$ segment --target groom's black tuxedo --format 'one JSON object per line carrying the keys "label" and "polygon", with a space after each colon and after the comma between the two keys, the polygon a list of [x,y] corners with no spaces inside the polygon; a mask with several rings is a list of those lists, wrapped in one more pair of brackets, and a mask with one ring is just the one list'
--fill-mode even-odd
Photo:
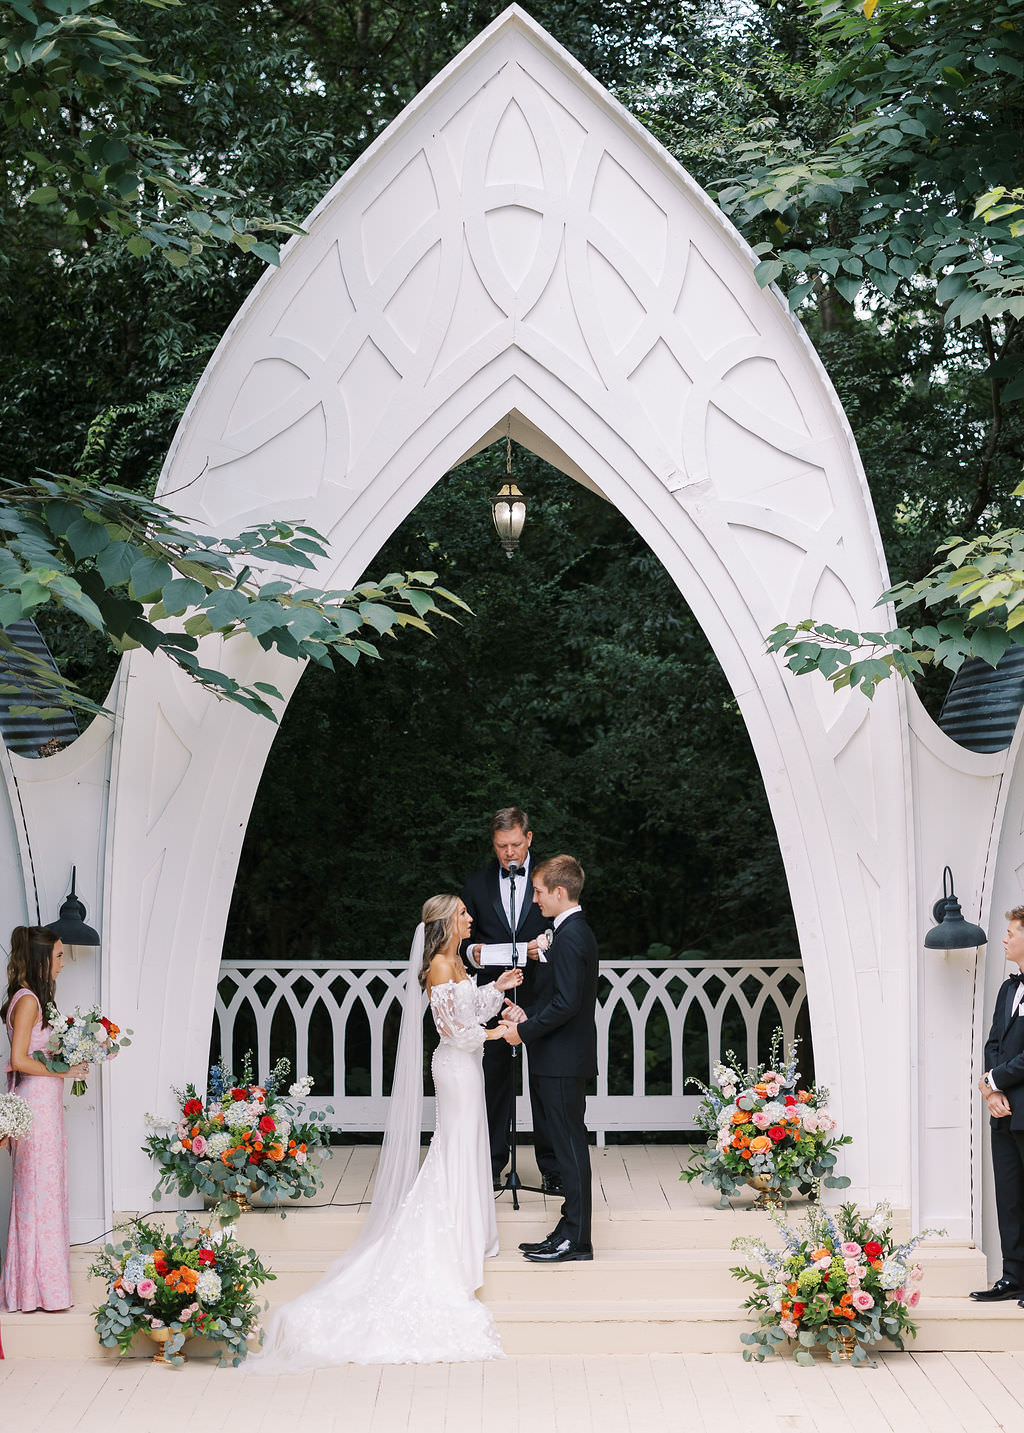
{"label": "groom's black tuxedo", "polygon": [[597,1042],[595,1018],[599,971],[597,941],[581,910],[570,912],[556,928],[554,941],[547,953],[550,985],[547,1001],[518,1026],[518,1032],[529,1052],[535,1119],[539,1102],[551,1138],[564,1192],[563,1214],[551,1237],[569,1238],[579,1251],[591,1250],[592,1191],[589,1149],[585,1119],[586,1091],[589,1080],[597,1073]]}
{"label": "groom's black tuxedo", "polygon": [[1017,1287],[1024,1287],[1024,999],[1014,1015],[1013,1006],[1019,982],[1012,978],[1003,982],[997,996],[994,1017],[984,1053],[984,1066],[995,1088],[1005,1094],[1011,1106],[1011,1115],[991,1120],[992,1159],[1004,1275]]}
{"label": "groom's black tuxedo", "polygon": [[[462,950],[469,969],[477,975],[478,984],[493,982],[502,972],[502,966],[476,968],[466,949],[477,944],[500,944],[512,941],[512,931],[501,888],[500,866],[496,859],[467,878],[461,897],[473,921],[471,935]],[[485,1043],[483,1061],[492,1170],[496,1179],[509,1159],[509,1138],[513,1093],[512,1048],[502,1039]],[[534,903],[529,875],[536,866],[529,862],[523,898],[516,910],[516,939],[519,946],[519,960],[525,975],[521,986],[509,993],[514,1001],[527,1009],[543,997],[549,980],[546,965],[526,957],[526,945],[550,926]],[[558,1169],[533,1094],[533,1069],[531,1060],[530,1075],[531,1103],[533,1108],[535,1153],[542,1175],[554,1176]]]}

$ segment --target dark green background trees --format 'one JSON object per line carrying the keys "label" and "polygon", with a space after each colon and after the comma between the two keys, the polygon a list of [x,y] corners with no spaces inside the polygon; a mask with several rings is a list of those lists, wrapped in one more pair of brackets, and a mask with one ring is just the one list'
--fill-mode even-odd
{"label": "dark green background trees", "polygon": [[[277,739],[251,825],[229,935],[230,948],[251,953],[392,953],[423,893],[453,884],[486,853],[486,814],[510,797],[528,805],[543,849],[579,849],[590,871],[589,900],[612,954],[640,954],[652,943],[714,951],[794,951],[780,858],[744,726],[704,638],[648,549],[612,509],[523,453],[515,461],[534,502],[522,558],[507,564],[488,529],[486,456],[441,482],[377,557],[371,571],[431,567],[475,609],[463,627],[387,645],[385,661],[341,677],[307,673]],[[974,217],[974,199],[988,188],[1021,186],[1021,32],[1009,6],[947,0],[882,0],[869,20],[853,3],[759,0],[741,8],[716,0],[636,4],[534,3],[530,11],[642,120],[723,204],[791,294],[841,396],[861,449],[893,578],[920,579],[940,538],[1019,521],[1014,490],[1022,462],[1020,240]],[[33,111],[23,81],[50,61],[21,47],[4,95],[0,323],[5,336],[0,481],[20,480],[39,467],[151,492],[178,415],[216,342],[260,272],[274,223],[295,224],[426,81],[501,10],[500,3],[342,3],[338,0],[236,0],[177,6],[134,0],[0,0],[0,46],[59,15],[108,16],[134,37],[157,84],[72,72],[61,79],[62,103]],[[102,645],[63,619],[47,632],[66,667],[101,698],[109,675]],[[140,204],[160,192],[159,215],[132,220],[130,177],[144,167]],[[116,192],[126,200],[107,223],[100,200]],[[506,664],[510,611],[521,637]],[[174,184],[160,188],[161,153]]]}

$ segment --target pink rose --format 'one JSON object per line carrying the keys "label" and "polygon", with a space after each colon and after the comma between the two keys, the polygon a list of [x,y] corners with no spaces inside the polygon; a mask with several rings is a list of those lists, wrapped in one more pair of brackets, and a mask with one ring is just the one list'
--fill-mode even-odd
{"label": "pink rose", "polygon": [[861,1289],[854,1293],[852,1297],[852,1303],[854,1308],[862,1312],[869,1310],[874,1306],[874,1300],[870,1294],[865,1290]]}
{"label": "pink rose", "polygon": [[848,1241],[841,1244],[839,1252],[846,1258],[858,1258],[862,1253],[862,1248],[860,1244],[852,1241]]}
{"label": "pink rose", "polygon": [[781,1085],[776,1081],[771,1081],[766,1083],[766,1092],[769,1098],[774,1099],[781,1093]]}
{"label": "pink rose", "polygon": [[135,1291],[135,1284],[130,1280],[122,1278],[121,1288],[119,1292],[121,1296],[131,1296]]}
{"label": "pink rose", "polygon": [[915,1264],[910,1271],[910,1282],[916,1284],[922,1281],[924,1274],[924,1270],[922,1264]]}
{"label": "pink rose", "polygon": [[915,1287],[906,1298],[906,1303],[909,1308],[916,1308],[920,1300],[920,1290]]}
{"label": "pink rose", "polygon": [[192,1152],[196,1157],[201,1157],[207,1153],[208,1145],[206,1138],[201,1135],[196,1135],[192,1141]]}
{"label": "pink rose", "polygon": [[144,1299],[149,1300],[154,1297],[156,1290],[156,1286],[155,1281],[149,1278],[144,1278],[139,1280],[136,1286],[136,1292],[138,1296]]}
{"label": "pink rose", "polygon": [[796,1337],[798,1333],[798,1325],[793,1321],[789,1319],[780,1319],[779,1326],[788,1337]]}
{"label": "pink rose", "polygon": [[307,1154],[303,1151],[300,1150],[295,1153],[294,1158],[297,1164],[304,1164],[307,1160]]}
{"label": "pink rose", "polygon": [[752,1123],[760,1129],[766,1129],[772,1122],[771,1118],[762,1110],[755,1112],[752,1117]]}

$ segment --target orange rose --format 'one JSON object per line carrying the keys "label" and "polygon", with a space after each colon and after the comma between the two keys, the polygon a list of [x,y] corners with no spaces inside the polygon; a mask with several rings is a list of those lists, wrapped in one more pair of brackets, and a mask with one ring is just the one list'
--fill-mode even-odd
{"label": "orange rose", "polygon": [[279,1144],[268,1146],[266,1153],[267,1158],[273,1161],[278,1161],[284,1158],[284,1151],[283,1146]]}
{"label": "orange rose", "polygon": [[751,1151],[748,1147],[740,1151],[741,1157],[748,1160],[751,1158]]}
{"label": "orange rose", "polygon": [[221,1161],[225,1166],[229,1166],[230,1162],[230,1157],[236,1152],[239,1147],[237,1146],[231,1149],[225,1150],[221,1155]]}
{"label": "orange rose", "polygon": [[750,1141],[750,1148],[753,1153],[764,1153],[768,1151],[772,1148],[772,1141],[767,1135],[758,1135]]}
{"label": "orange rose", "polygon": [[811,1098],[811,1096],[809,1092],[805,1090],[799,1090],[797,1093],[797,1099],[801,1104],[805,1104],[809,1102]]}
{"label": "orange rose", "polygon": [[763,1083],[759,1083],[754,1086],[754,1092],[763,1098],[767,1096],[767,1086]]}
{"label": "orange rose", "polygon": [[791,1297],[795,1297],[798,1292],[798,1283],[795,1281],[791,1281],[787,1286],[787,1292]]}
{"label": "orange rose", "polygon": [[740,1110],[736,1110],[732,1113],[731,1120],[733,1124],[742,1124],[747,1122],[749,1116],[747,1112]]}

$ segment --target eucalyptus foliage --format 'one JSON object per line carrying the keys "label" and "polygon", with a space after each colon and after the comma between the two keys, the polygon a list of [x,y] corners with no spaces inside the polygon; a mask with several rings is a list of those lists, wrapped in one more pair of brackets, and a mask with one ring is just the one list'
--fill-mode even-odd
{"label": "eucalyptus foliage", "polygon": [[[364,582],[354,590],[327,591],[278,576],[279,569],[310,569],[327,555],[326,540],[310,527],[280,521],[256,524],[232,539],[195,532],[166,507],[127,491],[50,475],[0,489],[0,629],[51,605],[68,610],[107,638],[118,652],[140,648],[166,656],[207,691],[276,721],[271,700],[283,700],[277,688],[261,680],[248,687],[218,668],[215,648],[199,646],[202,638],[250,635],[264,649],[333,669],[336,659],[354,665],[361,656],[377,657],[379,639],[411,626],[430,633],[429,617],[450,615],[440,603],[464,609],[466,604],[437,584],[434,572],[391,573],[378,582]],[[17,682],[0,683],[0,691],[25,697],[34,709],[55,701],[93,711],[102,709],[65,678],[40,664],[0,630],[0,647],[16,656],[20,668]]]}

